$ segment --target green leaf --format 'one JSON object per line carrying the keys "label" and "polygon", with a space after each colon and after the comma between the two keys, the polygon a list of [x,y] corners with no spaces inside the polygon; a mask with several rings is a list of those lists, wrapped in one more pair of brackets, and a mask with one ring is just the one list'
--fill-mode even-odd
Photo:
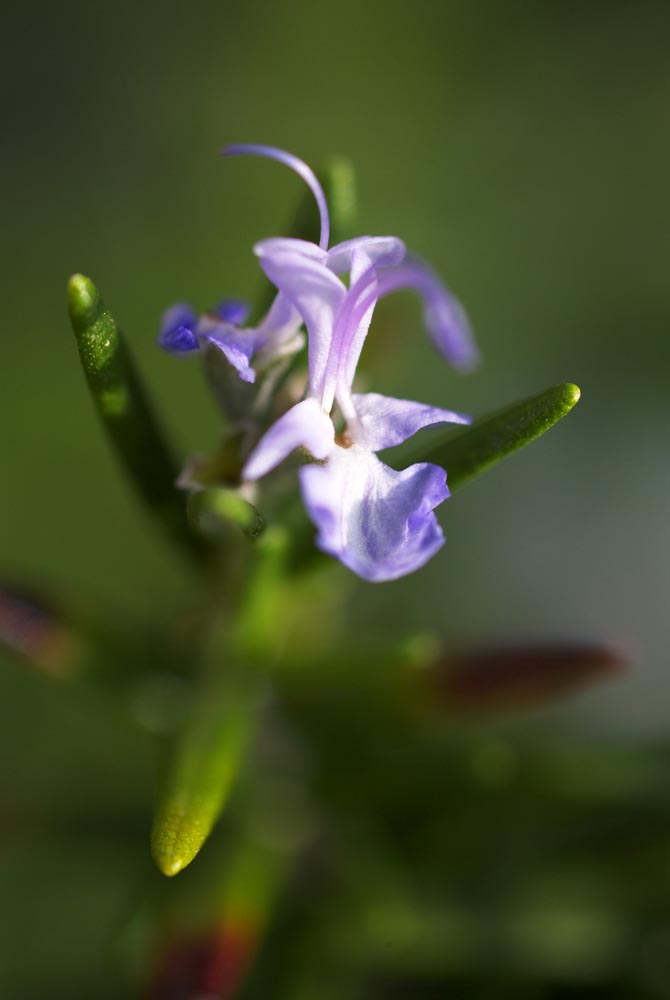
{"label": "green leaf", "polygon": [[259,699],[254,677],[238,678],[235,684],[227,677],[202,689],[190,718],[176,743],[163,780],[151,834],[152,855],[159,869],[167,876],[174,876],[189,864],[199,852],[227,801],[242,764],[254,727]]}
{"label": "green leaf", "polygon": [[202,558],[207,551],[203,543],[191,530],[187,521],[184,499],[174,486],[179,470],[179,466],[160,429],[128,349],[111,313],[105,306],[97,289],[89,278],[75,273],[68,282],[68,305],[70,317],[86,379],[99,415],[120,461],[140,496],[170,535],[192,554]]}
{"label": "green leaf", "polygon": [[442,443],[420,457],[424,461],[433,462],[446,468],[449,487],[452,492],[502,459],[539,437],[569,412],[580,398],[580,390],[576,385],[565,383],[550,388],[539,394],[512,405],[483,420],[478,421],[449,440]]}

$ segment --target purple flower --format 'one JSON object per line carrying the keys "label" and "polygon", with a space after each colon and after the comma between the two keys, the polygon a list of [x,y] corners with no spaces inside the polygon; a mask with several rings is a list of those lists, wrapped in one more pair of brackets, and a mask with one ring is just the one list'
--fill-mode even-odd
{"label": "purple flower", "polygon": [[[326,198],[315,174],[305,163],[290,153],[265,145],[243,144],[226,147],[222,153],[227,156],[245,154],[270,158],[287,165],[304,179],[314,195],[320,214],[321,228],[319,245],[300,243],[303,252],[320,260],[335,274],[348,274],[356,249],[364,248],[379,275],[378,298],[405,287],[416,291],[423,300],[425,322],[431,339],[444,358],[458,368],[466,370],[474,366],[478,356],[465,312],[433,272],[417,258],[409,257],[401,240],[390,237],[360,237],[337,245],[328,250],[330,223]],[[257,373],[277,360],[298,352],[305,342],[299,330],[303,320],[286,296],[280,293],[258,327],[244,327],[249,310],[246,304],[237,300],[225,300],[217,308],[198,319],[190,306],[180,303],[167,310],[162,319],[158,339],[159,345],[168,352],[180,355],[192,353],[211,345],[219,349],[243,381],[253,383]],[[300,241],[278,241],[292,245]]]}
{"label": "purple flower", "polygon": [[393,580],[419,568],[443,545],[444,537],[433,510],[449,495],[443,468],[422,462],[399,472],[385,465],[375,453],[402,443],[422,428],[440,422],[469,423],[468,417],[435,407],[371,393],[362,395],[352,393],[353,378],[378,298],[406,287],[420,294],[428,333],[440,353],[455,366],[465,370],[476,362],[476,351],[465,313],[434,273],[418,259],[408,256],[404,243],[395,237],[359,237],[329,248],[330,221],[326,199],[316,176],[307,165],[287,152],[261,145],[239,145],[226,148],[223,155],[252,154],[280,161],[298,173],[310,187],[319,208],[321,227],[319,244],[280,238],[264,240],[254,248],[264,272],[279,291],[270,310],[256,328],[244,327],[246,316],[227,303],[197,320],[188,306],[175,306],[165,314],[159,340],[164,348],[181,353],[212,345],[220,350],[242,380],[253,383],[257,371],[303,346],[302,323],[307,329],[309,379],[305,398],[285,412],[261,437],[241,472],[247,483],[263,477],[299,446],[305,448],[314,461],[299,470],[302,495],[308,514],[318,529],[317,544],[367,581]]}
{"label": "purple flower", "polygon": [[224,156],[251,155],[277,160],[293,170],[308,184],[316,200],[320,216],[320,240],[318,245],[301,242],[304,252],[325,261],[328,268],[337,274],[349,273],[354,250],[362,247],[369,255],[379,277],[378,298],[394,291],[407,288],[416,291],[424,304],[424,319],[432,342],[447,361],[462,370],[469,370],[478,362],[477,350],[467,317],[461,305],[451,294],[433,271],[417,257],[408,255],[403,241],[390,237],[359,237],[334,246],[328,250],[330,223],[327,200],[315,174],[306,164],[294,155],[274,147],[258,144],[237,144],[226,147],[222,152]]}
{"label": "purple flower", "polygon": [[[220,350],[244,382],[254,383],[258,370],[302,349],[305,337],[299,332],[303,320],[285,297],[279,293],[267,314],[257,327],[244,327],[249,310],[245,303],[234,300],[225,300],[212,312],[204,314],[198,321],[189,305],[178,304],[167,310],[162,319],[158,339],[159,346],[171,353],[180,354],[196,351],[210,345]],[[316,177],[309,167],[291,154],[267,146],[245,145],[227,147],[223,155],[252,154],[275,159],[286,164],[303,178],[314,193],[321,215],[321,245],[327,246],[329,235],[329,216],[325,197]]]}
{"label": "purple flower", "polygon": [[[468,423],[467,417],[443,409],[371,393],[363,395],[352,394],[353,378],[379,293],[378,274],[387,259],[392,267],[405,248],[394,238],[362,238],[328,252],[297,240],[267,240],[257,245],[256,251],[266,274],[299,312],[308,330],[309,385],[306,398],[291,408],[268,430],[249,457],[242,472],[243,480],[256,480],[272,470],[292,451],[302,445],[316,461],[300,469],[301,490],[307,511],[318,530],[316,544],[367,581],[390,581],[418,569],[437,552],[445,540],[433,509],[449,496],[444,469],[428,463],[419,463],[397,472],[380,461],[375,452],[400,444],[422,428],[440,422]],[[350,288],[334,273],[335,269],[350,272]],[[339,432],[331,414],[336,409],[344,424]]]}

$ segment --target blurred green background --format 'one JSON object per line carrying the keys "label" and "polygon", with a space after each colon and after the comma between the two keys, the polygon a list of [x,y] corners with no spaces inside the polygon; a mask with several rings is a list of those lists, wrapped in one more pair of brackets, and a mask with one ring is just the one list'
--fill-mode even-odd
{"label": "blurred green background", "polygon": [[[333,152],[350,157],[359,173],[360,232],[396,234],[433,263],[468,308],[484,358],[480,370],[463,379],[435,362],[414,301],[400,297],[381,308],[364,359],[373,389],[481,415],[560,380],[576,381],[584,393],[576,412],[543,440],[480,479],[442,508],[447,545],[423,572],[389,586],[356,585],[351,595],[350,626],[369,639],[390,629],[435,629],[455,643],[525,637],[612,637],[634,651],[632,676],[507,727],[514,737],[549,728],[562,739],[663,740],[669,724],[667,596],[670,591],[668,426],[670,215],[669,206],[670,6],[662,2],[460,2],[373,0],[328,5],[306,2],[25,4],[5,12],[3,35],[3,296],[5,317],[0,426],[5,428],[0,524],[2,575],[41,581],[102,606],[113,616],[152,617],[188,598],[194,584],[137,508],[101,435],[83,382],[65,312],[64,283],[73,270],[90,274],[115,312],[184,455],[215,444],[218,420],[196,365],[178,362],[154,347],[159,313],[177,298],[204,308],[224,296],[255,296],[260,286],[252,242],[285,231],[302,187],[288,172],[257,161],[221,161],[216,151],[228,141],[259,141],[289,148],[314,165]],[[0,749],[2,768],[0,882],[6,928],[0,968],[0,996],[119,996],[113,935],[125,923],[133,886],[156,880],[146,849],[153,767],[153,746],[106,709],[101,714],[3,659],[0,675]]]}

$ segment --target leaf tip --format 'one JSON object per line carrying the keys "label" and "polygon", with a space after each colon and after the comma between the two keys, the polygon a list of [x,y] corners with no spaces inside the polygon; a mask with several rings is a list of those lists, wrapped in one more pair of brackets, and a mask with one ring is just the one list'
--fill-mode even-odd
{"label": "leaf tip", "polygon": [[565,383],[562,388],[566,405],[566,412],[573,408],[579,401],[581,397],[581,389],[576,384],[570,383]]}
{"label": "leaf tip", "polygon": [[171,855],[164,856],[153,852],[154,860],[162,874],[169,878],[173,877],[183,870],[187,866],[191,859],[187,859]]}
{"label": "leaf tip", "polygon": [[160,821],[155,823],[151,837],[151,854],[159,870],[167,877],[174,877],[194,860],[206,838],[207,832],[199,830],[182,816],[162,816]]}
{"label": "leaf tip", "polygon": [[82,274],[76,273],[69,278],[67,286],[67,296],[68,308],[73,327],[76,333],[90,326],[98,316],[101,306],[101,301],[99,293],[91,279]]}

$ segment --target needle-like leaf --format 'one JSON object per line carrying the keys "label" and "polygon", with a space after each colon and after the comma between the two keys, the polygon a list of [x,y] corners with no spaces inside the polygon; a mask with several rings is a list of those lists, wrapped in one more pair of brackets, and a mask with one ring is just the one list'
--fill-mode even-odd
{"label": "needle-like leaf", "polygon": [[68,282],[68,300],[69,314],[89,388],[101,419],[120,461],[141,497],[172,537],[199,558],[207,553],[204,544],[191,530],[187,520],[184,501],[174,484],[179,471],[177,462],[158,424],[126,344],[111,313],[106,307],[96,287],[90,279],[80,274],[74,274]]}
{"label": "needle-like leaf", "polygon": [[471,426],[432,448],[428,453],[421,453],[421,460],[433,462],[447,469],[449,487],[452,492],[502,459],[539,437],[569,412],[580,398],[580,389],[575,385],[566,382],[508,407],[487,418],[477,421]]}
{"label": "needle-like leaf", "polygon": [[163,779],[151,835],[152,855],[159,869],[167,876],[175,876],[194,859],[208,837],[229,796],[240,769],[255,724],[258,704],[258,691],[252,692],[254,677],[232,684],[230,678],[205,686],[201,692],[183,732],[177,739]]}

